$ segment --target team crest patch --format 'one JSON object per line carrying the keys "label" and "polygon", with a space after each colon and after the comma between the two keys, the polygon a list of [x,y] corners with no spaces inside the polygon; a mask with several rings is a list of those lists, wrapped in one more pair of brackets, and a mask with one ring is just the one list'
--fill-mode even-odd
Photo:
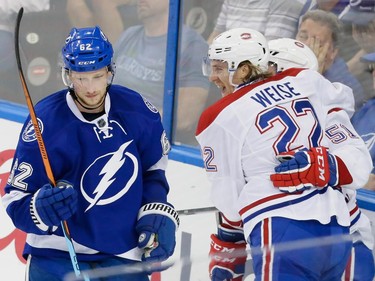
{"label": "team crest patch", "polygon": [[[26,142],[31,142],[35,140],[36,140],[36,135],[34,127],[32,123],[32,121],[31,119],[25,128],[22,134],[22,140]],[[38,124],[41,134],[43,131],[43,127],[44,127],[42,122],[38,117],[37,119]]]}
{"label": "team crest patch", "polygon": [[171,147],[170,143],[168,139],[165,131],[163,131],[163,133],[161,137],[161,143],[163,150],[163,155],[167,155],[171,149]]}
{"label": "team crest patch", "polygon": [[143,97],[144,102],[146,105],[150,110],[151,111],[154,113],[158,113],[158,109],[150,102],[146,99],[144,98]]}

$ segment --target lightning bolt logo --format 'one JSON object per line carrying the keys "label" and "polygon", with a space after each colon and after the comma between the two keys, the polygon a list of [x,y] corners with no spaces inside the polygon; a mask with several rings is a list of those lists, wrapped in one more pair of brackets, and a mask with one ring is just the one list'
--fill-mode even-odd
{"label": "lightning bolt logo", "polygon": [[[22,137],[23,141],[28,142],[30,142],[36,140],[36,136],[34,127],[32,123],[32,120],[30,120],[23,132],[22,135]],[[37,119],[38,125],[41,132],[42,134],[44,126],[42,122],[38,117]]]}
{"label": "lightning bolt logo", "polygon": [[[138,172],[137,160],[135,156],[129,153],[125,153],[126,149],[132,141],[132,140],[121,145],[119,149],[115,152],[114,152],[110,158],[101,170],[98,176],[101,176],[101,180],[93,192],[96,197],[92,198],[85,193],[82,187],[82,181],[81,184],[81,191],[85,198],[90,204],[85,211],[86,212],[90,209],[97,204],[102,205],[107,204],[116,200],[126,193],[135,180]],[[133,161],[134,165],[134,171],[132,176],[127,183],[124,189],[116,195],[111,198],[105,199],[100,199],[106,191],[116,179],[115,175],[121,168],[124,164],[126,159],[126,155]]]}

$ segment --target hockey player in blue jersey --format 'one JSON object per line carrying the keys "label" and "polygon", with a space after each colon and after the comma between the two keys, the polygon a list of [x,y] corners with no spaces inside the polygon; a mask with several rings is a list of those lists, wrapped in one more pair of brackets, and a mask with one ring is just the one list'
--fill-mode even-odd
{"label": "hockey player in blue jersey", "polygon": [[[155,107],[138,93],[119,85],[111,85],[115,71],[112,46],[98,26],[86,28],[73,28],[68,36],[62,49],[63,62],[62,77],[68,88],[55,93],[41,100],[35,107],[37,117],[53,172],[58,184],[52,188],[46,175],[33,127],[28,117],[21,131],[3,202],[15,226],[28,234],[23,256],[27,259],[27,281],[62,280],[65,275],[73,270],[60,222],[66,220],[70,231],[81,270],[135,264],[141,261],[159,262],[165,260],[173,254],[175,245],[175,234],[179,221],[177,213],[167,199],[169,188],[165,173],[170,145],[162,125],[160,116]],[[141,281],[148,280],[148,273],[136,273],[126,277],[109,278],[104,280],[128,280]]]}

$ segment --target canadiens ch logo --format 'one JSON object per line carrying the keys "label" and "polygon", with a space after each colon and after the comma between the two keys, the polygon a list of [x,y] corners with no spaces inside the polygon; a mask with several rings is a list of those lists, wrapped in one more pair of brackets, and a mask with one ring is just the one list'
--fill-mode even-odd
{"label": "canadiens ch logo", "polygon": [[[36,140],[36,135],[35,130],[33,125],[32,120],[30,120],[24,130],[22,134],[22,140],[26,142],[31,142],[35,140]],[[44,127],[42,122],[38,117],[37,119],[38,125],[41,133],[43,133],[43,129]]]}
{"label": "canadiens ch logo", "polygon": [[[137,178],[138,172],[138,159],[131,153],[126,151],[127,147],[131,144],[132,140],[121,145],[117,151],[104,155],[98,158],[87,168],[82,177],[80,187],[82,194],[89,204],[85,211],[86,212],[96,205],[106,205],[114,202],[126,194]],[[94,184],[95,179],[99,179]]]}

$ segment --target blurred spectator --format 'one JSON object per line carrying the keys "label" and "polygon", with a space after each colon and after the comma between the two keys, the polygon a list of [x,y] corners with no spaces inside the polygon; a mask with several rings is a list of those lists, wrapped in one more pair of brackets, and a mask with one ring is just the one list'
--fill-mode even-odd
{"label": "blurred spectator", "polygon": [[340,23],[337,16],[332,13],[321,10],[310,10],[301,19],[301,21],[296,38],[298,40],[308,45],[317,56],[319,64],[319,72],[326,78],[332,82],[340,82],[352,88],[354,93],[355,101],[355,108],[357,109],[361,107],[365,100],[363,89],[359,82],[350,72],[344,60],[338,55],[339,51],[338,43],[340,35]]}
{"label": "blurred spectator", "polygon": [[203,38],[207,39],[215,26],[215,22],[220,12],[222,4],[224,0],[207,1],[197,0],[189,0],[187,1],[183,1],[183,12],[184,20],[185,24],[195,30],[200,34],[201,34]]}
{"label": "blurred spectator", "polygon": [[[362,57],[361,59],[365,64],[369,71],[372,75],[373,79],[373,89],[371,92],[371,97],[360,110],[355,113],[351,120],[354,127],[358,133],[362,138],[365,142],[370,152],[374,164],[375,166],[375,52],[373,52]],[[374,166],[368,182],[365,187],[366,189],[375,190],[375,167]]]}
{"label": "blurred spectator", "polygon": [[[366,65],[360,62],[360,58],[365,55],[375,51],[375,0],[357,0],[355,1],[350,1],[350,3],[345,10],[341,13],[339,17],[342,22],[350,27],[349,31],[357,46],[357,51],[348,59],[347,63],[348,67],[352,74],[356,76],[365,88],[365,93],[371,93],[373,88],[373,83],[372,75],[366,69]],[[366,99],[372,97],[366,95]]]}
{"label": "blurred spectator", "polygon": [[373,0],[350,0],[350,1],[343,12],[341,13],[339,17],[341,21],[356,24],[354,25],[365,26],[370,22],[374,20],[375,6],[375,1]]}
{"label": "blurred spectator", "polygon": [[230,29],[240,27],[246,27],[254,29],[265,35],[267,39],[272,39],[284,37],[290,38],[294,38],[297,31],[299,18],[310,8],[311,0],[241,0],[224,0],[221,10],[214,29],[207,40],[210,44],[218,34]]}
{"label": "blurred spectator", "polygon": [[[83,27],[99,25],[105,33],[111,42],[115,42],[126,27],[132,24],[132,19],[129,18],[129,14],[125,12],[123,11],[130,10],[134,15],[136,0],[109,0],[105,1],[99,0],[67,0],[67,14],[72,25],[78,27]],[[121,8],[125,6],[124,10]],[[126,16],[123,15],[126,13]]]}
{"label": "blurred spectator", "polygon": [[315,5],[311,8],[314,9],[318,9],[334,13],[335,15],[339,15],[345,8],[349,3],[349,0],[315,0]]}
{"label": "blurred spectator", "polygon": [[24,9],[24,13],[45,11],[50,9],[50,0],[37,0],[33,1],[23,0],[0,0],[0,79],[0,98],[16,102],[24,103],[25,99],[22,90],[17,69],[14,48],[14,34],[15,22],[18,11],[22,6]]}
{"label": "blurred spectator", "polygon": [[[347,25],[343,25],[341,29],[342,30],[340,38],[339,47],[339,55],[346,61],[353,56],[356,51],[358,50],[357,45],[353,39],[351,33],[351,29],[349,33]],[[312,0],[312,4],[308,10],[314,10],[318,9],[333,13],[337,16],[344,10],[349,3],[349,0]]]}
{"label": "blurred spectator", "polygon": [[[115,47],[116,76],[113,83],[124,85],[140,93],[152,103],[162,114],[164,90],[164,83],[166,52],[169,6],[169,0],[138,0],[137,5],[138,17],[144,24],[131,27],[124,31]],[[207,52],[208,47],[203,37],[188,27],[182,26],[179,50],[177,86],[176,94],[177,106],[177,134],[174,141],[196,144],[194,136],[197,120],[205,105],[208,93],[209,83],[202,74],[201,69],[202,58]]]}

